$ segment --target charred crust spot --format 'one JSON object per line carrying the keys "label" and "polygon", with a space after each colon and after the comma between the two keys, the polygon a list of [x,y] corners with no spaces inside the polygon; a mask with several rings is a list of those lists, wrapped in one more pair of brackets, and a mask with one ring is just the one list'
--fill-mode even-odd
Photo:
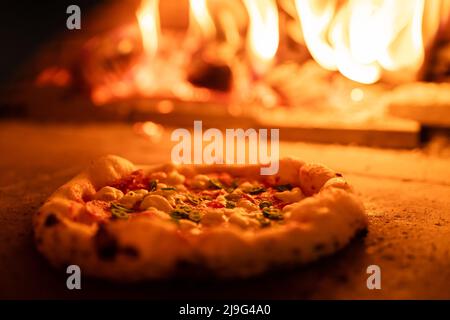
{"label": "charred crust spot", "polygon": [[137,249],[133,247],[129,246],[128,246],[121,249],[121,253],[131,258],[137,258],[139,257],[139,253]]}
{"label": "charred crust spot", "polygon": [[342,177],[344,176],[340,173],[336,173],[335,176],[338,177]]}
{"label": "charred crust spot", "polygon": [[364,228],[357,231],[355,235],[355,238],[362,238],[366,236],[367,236],[368,232],[368,231],[367,227],[364,227]]}
{"label": "charred crust spot", "polygon": [[114,234],[109,230],[105,224],[100,224],[97,232],[94,238],[94,242],[97,254],[100,259],[104,261],[113,261],[119,253],[120,254],[135,259],[139,257],[139,251],[134,247],[130,246],[120,247],[119,242]]}
{"label": "charred crust spot", "polygon": [[101,224],[94,238],[94,241],[98,257],[102,260],[106,261],[110,261],[114,260],[119,250],[118,246],[118,242],[115,236],[108,231],[105,226]]}
{"label": "charred crust spot", "polygon": [[118,249],[115,243],[110,243],[103,245],[102,245],[97,248],[97,253],[100,259],[106,261],[113,261],[117,255]]}
{"label": "charred crust spot", "polygon": [[45,218],[44,225],[46,227],[51,227],[57,225],[60,221],[58,217],[53,213],[51,213]]}

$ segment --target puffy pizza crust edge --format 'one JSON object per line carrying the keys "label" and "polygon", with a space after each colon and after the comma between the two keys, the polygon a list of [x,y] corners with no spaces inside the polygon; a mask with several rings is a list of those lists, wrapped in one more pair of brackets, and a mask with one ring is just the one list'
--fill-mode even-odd
{"label": "puffy pizza crust edge", "polygon": [[[115,221],[103,226],[80,224],[70,218],[84,208],[83,200],[91,196],[100,188],[128,175],[138,168],[130,162],[117,156],[107,156],[93,162],[87,169],[54,192],[33,218],[34,231],[38,250],[44,254],[53,265],[60,268],[72,264],[78,265],[84,274],[124,282],[128,282],[169,277],[184,268],[198,268],[206,270],[219,277],[247,277],[260,274],[276,266],[306,264],[344,248],[358,232],[366,229],[368,224],[363,205],[343,178],[324,166],[307,164],[299,160],[288,158],[280,160],[280,175],[283,182],[301,181],[300,185],[305,193],[315,194],[297,203],[291,205],[289,222],[280,227],[261,229],[256,232],[224,227],[211,228],[195,235],[180,232],[176,225],[154,219],[143,218],[130,221]],[[223,170],[230,173],[258,177],[259,166],[235,166],[213,165],[209,166],[177,166],[185,175]],[[164,169],[167,165],[144,167],[148,171]]]}

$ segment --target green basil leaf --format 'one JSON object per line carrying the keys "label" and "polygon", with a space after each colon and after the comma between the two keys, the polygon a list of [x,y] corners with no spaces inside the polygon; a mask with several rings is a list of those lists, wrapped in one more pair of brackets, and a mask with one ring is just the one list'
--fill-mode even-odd
{"label": "green basil leaf", "polygon": [[248,193],[251,195],[256,195],[262,193],[266,191],[266,188],[265,188],[261,186],[257,186],[259,187],[255,187],[251,189]]}
{"label": "green basil leaf", "polygon": [[156,191],[157,187],[158,180],[151,180],[149,183],[149,190],[150,192],[155,191]]}
{"label": "green basil leaf", "polygon": [[180,209],[176,208],[178,209],[175,209],[170,212],[170,216],[174,219],[188,219],[189,217],[189,213],[184,210]]}
{"label": "green basil leaf", "polygon": [[128,219],[129,217],[129,213],[126,212],[115,208],[114,207],[111,211],[113,217],[119,219]]}
{"label": "green basil leaf", "polygon": [[260,216],[256,216],[258,217],[256,218],[258,222],[259,222],[261,227],[264,228],[269,227],[271,224],[270,220],[266,218],[262,215],[258,215]]}
{"label": "green basil leaf", "polygon": [[275,188],[278,192],[289,191],[293,189],[291,188],[293,188],[291,184],[285,184],[283,185],[279,185],[274,187],[274,190]]}
{"label": "green basil leaf", "polygon": [[259,208],[261,209],[270,207],[274,204],[270,201],[261,201],[259,204]]}
{"label": "green basil leaf", "polygon": [[200,212],[196,210],[192,211],[191,211],[188,216],[189,220],[190,220],[197,223],[200,222],[202,216]]}
{"label": "green basil leaf", "polygon": [[165,188],[161,188],[161,190],[168,191],[176,191],[176,188],[174,187],[163,187]]}
{"label": "green basil leaf", "polygon": [[134,211],[133,210],[125,207],[117,203],[113,203],[115,202],[111,203],[111,210],[114,209],[118,210],[123,211],[126,213],[130,213]]}
{"label": "green basil leaf", "polygon": [[229,209],[232,209],[236,207],[236,203],[232,201],[228,201],[227,199],[225,207]]}
{"label": "green basil leaf", "polygon": [[210,179],[209,182],[209,187],[213,189],[223,189],[224,187],[222,183],[217,179]]}
{"label": "green basil leaf", "polygon": [[194,205],[198,205],[200,203],[200,199],[196,196],[191,194],[186,194],[186,197],[188,201]]}
{"label": "green basil leaf", "polygon": [[239,194],[235,193],[232,193],[225,195],[225,199],[230,201],[237,202],[242,196]]}
{"label": "green basil leaf", "polygon": [[263,216],[269,219],[274,220],[281,220],[284,218],[282,213],[279,209],[271,207],[265,207],[267,208],[263,208],[262,213],[263,211]]}

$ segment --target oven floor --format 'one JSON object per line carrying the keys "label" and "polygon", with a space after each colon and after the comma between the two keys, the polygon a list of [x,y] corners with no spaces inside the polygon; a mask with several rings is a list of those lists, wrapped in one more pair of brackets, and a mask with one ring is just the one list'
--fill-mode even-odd
{"label": "oven floor", "polygon": [[[153,163],[169,160],[171,145],[168,130],[159,142],[152,142],[134,133],[131,125],[119,124],[53,124],[10,121],[1,121],[0,126],[0,298],[62,298],[66,299],[77,298],[225,298],[288,299],[311,298],[327,299],[430,298],[450,298],[450,158],[448,154],[439,156],[422,151],[382,150],[350,146],[320,145],[301,143],[281,143],[281,154],[301,157],[307,161],[321,162],[344,174],[354,186],[365,202],[370,222],[368,234],[355,240],[350,246],[335,255],[303,268],[286,272],[279,272],[244,281],[210,282],[193,281],[188,279],[168,282],[150,282],[139,285],[117,285],[92,279],[82,279],[82,290],[68,291],[65,285],[65,271],[52,269],[35,249],[32,236],[31,216],[54,190],[82,169],[90,160],[105,154],[118,154],[138,163]],[[373,264],[381,267],[382,290],[367,290],[367,267]]]}

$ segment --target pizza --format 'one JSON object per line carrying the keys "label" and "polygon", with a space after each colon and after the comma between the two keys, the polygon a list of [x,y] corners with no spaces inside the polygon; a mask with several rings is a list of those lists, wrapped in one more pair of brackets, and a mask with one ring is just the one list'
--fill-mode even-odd
{"label": "pizza", "polygon": [[248,277],[258,275],[274,268],[293,267],[307,263],[340,250],[367,227],[367,218],[362,204],[342,175],[318,164],[308,164],[293,158],[280,158],[280,169],[276,175],[260,176],[261,165],[184,165],[166,164],[146,166],[137,166],[119,156],[106,156],[95,161],[84,171],[54,192],[35,215],[33,222],[37,247],[55,267],[62,267],[72,264],[78,265],[84,274],[119,281],[135,281],[165,278],[188,274],[216,277]]}

